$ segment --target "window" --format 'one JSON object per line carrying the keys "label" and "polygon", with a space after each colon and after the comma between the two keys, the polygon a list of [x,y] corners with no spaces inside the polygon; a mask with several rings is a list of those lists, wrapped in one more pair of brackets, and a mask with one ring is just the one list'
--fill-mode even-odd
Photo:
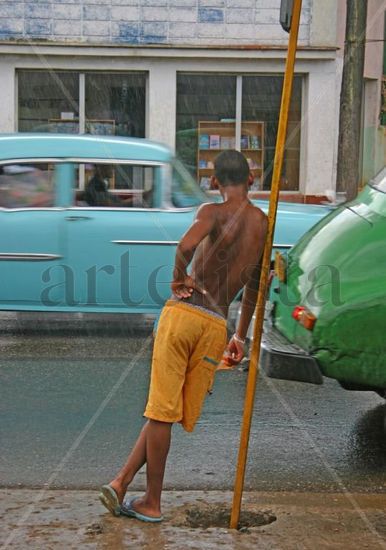
{"label": "window", "polygon": [[[176,150],[179,157],[202,188],[207,189],[213,172],[215,155],[221,150],[235,148],[242,151],[247,159],[254,177],[254,189],[269,190],[271,186],[274,153],[278,126],[283,77],[279,75],[238,75],[188,74],[180,73],[177,77],[177,111]],[[302,76],[295,76],[289,117],[287,146],[284,160],[282,190],[299,190],[299,184],[301,100]]]}
{"label": "window", "polygon": [[55,198],[54,187],[54,171],[52,166],[45,164],[7,164],[0,166],[0,207],[9,209],[16,208],[26,208],[53,207]]}
{"label": "window", "polygon": [[46,132],[55,127],[58,121],[72,117],[74,121],[62,127],[62,131],[69,133],[77,133],[79,128],[77,121],[79,114],[79,78],[77,74],[72,72],[40,71],[18,71],[18,109],[19,115],[18,128],[19,132]]}
{"label": "window", "polygon": [[370,185],[380,191],[384,193],[386,193],[386,168],[384,168],[371,180],[370,181]]}
{"label": "window", "polygon": [[[145,137],[145,99],[146,73],[80,73],[60,71],[32,71],[20,70],[18,74],[18,97],[19,115],[18,128],[20,132],[31,132],[88,133],[102,135],[113,135]],[[84,104],[80,103],[83,96]]]}
{"label": "window", "polygon": [[[259,76],[243,76],[242,97],[242,120],[252,121],[256,120],[264,122],[264,173],[261,188],[268,191],[271,186],[275,149],[279,118],[283,79],[281,76],[269,75]],[[287,137],[281,185],[281,190],[299,190],[300,135],[301,111],[301,88],[302,80],[300,76],[295,76],[293,85],[288,124]]]}
{"label": "window", "polygon": [[77,165],[77,174],[85,173],[85,185],[84,190],[79,190],[79,182],[76,177],[74,184],[76,188],[75,195],[75,206],[82,206],[133,208],[149,208],[153,207],[154,199],[154,175],[155,167],[151,166],[111,163],[107,164],[103,163],[84,164]]}
{"label": "window", "polygon": [[172,205],[178,208],[191,207],[198,206],[203,203],[208,201],[208,197],[204,194],[190,174],[179,161],[175,161],[172,168]]}
{"label": "window", "polygon": [[96,122],[93,126],[91,121],[100,119],[111,122],[111,131],[105,132],[123,136],[130,136],[145,137],[145,74],[109,74],[93,73],[85,75],[85,88],[86,120],[90,122],[90,133],[101,133]]}
{"label": "window", "polygon": [[198,179],[197,173],[198,141],[198,129],[200,121],[218,121],[226,119],[235,119],[236,109],[236,76],[204,74],[197,75],[187,74],[178,74],[177,81],[177,118],[176,149],[179,157],[194,178]]}

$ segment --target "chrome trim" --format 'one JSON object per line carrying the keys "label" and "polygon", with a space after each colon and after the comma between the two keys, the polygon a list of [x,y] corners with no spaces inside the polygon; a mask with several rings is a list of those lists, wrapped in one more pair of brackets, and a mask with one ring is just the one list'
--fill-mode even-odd
{"label": "chrome trim", "polygon": [[138,165],[155,166],[161,166],[167,165],[169,161],[156,161],[137,159],[122,159],[118,157],[95,158],[85,157],[77,158],[79,157],[34,157],[30,158],[15,158],[3,160],[0,160],[0,165],[15,164],[22,164],[29,163],[38,164],[40,163],[45,164],[49,163],[56,164],[74,162],[82,164],[89,164],[98,163]]}
{"label": "chrome trim", "polygon": [[120,245],[145,245],[174,246],[178,245],[179,241],[166,241],[146,240],[113,240],[112,243]]}
{"label": "chrome trim", "polygon": [[0,253],[0,261],[51,261],[63,258],[59,255],[50,254],[28,253]]}
{"label": "chrome trim", "polygon": [[62,211],[67,210],[67,207],[60,207],[55,206],[51,207],[8,207],[0,207],[0,212],[4,212],[29,211]]}
{"label": "chrome trim", "polygon": [[151,208],[147,207],[143,208],[137,207],[114,207],[92,206],[94,207],[80,205],[76,206],[76,205],[68,208],[65,210],[77,211],[81,210],[90,211],[103,211],[138,212],[174,212],[178,213],[189,212],[193,211],[198,207],[184,207],[178,208],[174,207],[168,208]]}
{"label": "chrome trim", "polygon": [[[113,240],[112,243],[122,245],[147,245],[174,246],[178,245],[179,241],[167,241],[145,240]],[[292,248],[293,245],[287,244],[273,244],[273,248],[288,249]]]}

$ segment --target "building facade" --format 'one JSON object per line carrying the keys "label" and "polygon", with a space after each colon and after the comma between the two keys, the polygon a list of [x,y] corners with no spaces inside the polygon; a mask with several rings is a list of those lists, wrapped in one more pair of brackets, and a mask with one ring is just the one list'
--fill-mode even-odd
{"label": "building facade", "polygon": [[[50,131],[140,136],[163,142],[174,149],[204,188],[213,168],[213,153],[219,149],[234,146],[243,150],[255,174],[254,191],[263,195],[269,192],[288,37],[279,24],[280,0],[98,0],[32,0],[18,1],[0,0],[0,83],[2,94],[0,132]],[[345,0],[303,0],[295,78],[282,183],[283,196],[300,201],[319,201],[335,186],[341,74],[343,63]],[[380,123],[383,55],[384,17],[386,0],[369,0],[368,35],[372,41],[367,44],[364,90],[363,177],[369,177],[384,160],[384,133]]]}

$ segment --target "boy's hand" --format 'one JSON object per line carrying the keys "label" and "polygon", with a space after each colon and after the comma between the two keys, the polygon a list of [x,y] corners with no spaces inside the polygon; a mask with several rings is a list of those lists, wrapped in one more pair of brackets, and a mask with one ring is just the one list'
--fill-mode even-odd
{"label": "boy's hand", "polygon": [[175,295],[179,298],[187,298],[191,296],[194,290],[195,290],[205,295],[206,291],[202,288],[197,285],[197,284],[191,276],[186,275],[183,280],[174,280],[171,284],[171,289],[174,295]]}
{"label": "boy's hand", "polygon": [[237,364],[241,361],[244,356],[244,344],[236,340],[234,336],[230,340],[224,354],[224,359],[229,366],[233,366]]}

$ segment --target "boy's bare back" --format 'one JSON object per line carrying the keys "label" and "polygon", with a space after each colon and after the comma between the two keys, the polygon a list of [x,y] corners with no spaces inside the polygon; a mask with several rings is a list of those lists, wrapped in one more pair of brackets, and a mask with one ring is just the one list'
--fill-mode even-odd
{"label": "boy's bare back", "polygon": [[266,215],[247,199],[242,201],[228,201],[221,204],[207,204],[200,208],[199,219],[204,223],[209,223],[212,227],[209,233],[197,247],[192,263],[192,277],[206,293],[195,291],[185,301],[202,306],[227,316],[229,305],[241,288],[243,288],[256,272],[264,245],[266,225]]}

